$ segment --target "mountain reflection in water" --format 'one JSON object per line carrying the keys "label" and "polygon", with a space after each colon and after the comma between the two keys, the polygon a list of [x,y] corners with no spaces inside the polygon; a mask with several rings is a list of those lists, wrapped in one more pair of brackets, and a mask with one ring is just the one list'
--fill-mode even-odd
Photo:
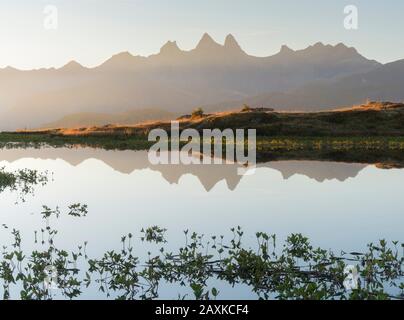
{"label": "mountain reflection in water", "polygon": [[[183,175],[190,174],[197,177],[207,191],[210,191],[220,181],[225,180],[230,190],[235,190],[243,177],[237,174],[238,164],[230,164],[220,165],[216,164],[208,165],[153,165],[149,163],[147,151],[116,151],[88,148],[20,148],[18,149],[4,149],[0,151],[0,162],[5,161],[12,163],[21,159],[31,159],[52,160],[61,159],[73,166],[77,166],[89,159],[95,159],[101,161],[107,165],[120,173],[129,174],[137,170],[149,169],[160,172],[163,178],[171,184],[178,184],[180,179]],[[319,182],[335,179],[339,181],[344,181],[350,178],[355,178],[359,172],[368,166],[367,164],[315,161],[303,161],[292,160],[290,161],[276,161],[258,164],[256,168],[271,168],[280,172],[285,180],[297,174],[306,176]]]}

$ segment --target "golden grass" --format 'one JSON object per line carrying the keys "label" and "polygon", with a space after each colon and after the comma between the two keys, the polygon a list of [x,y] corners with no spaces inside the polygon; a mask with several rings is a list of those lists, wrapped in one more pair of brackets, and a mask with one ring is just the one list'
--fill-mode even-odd
{"label": "golden grass", "polygon": [[[257,128],[257,134],[272,136],[276,135],[285,136],[307,135],[305,136],[330,135],[383,135],[404,136],[404,132],[401,128],[404,120],[404,104],[388,102],[371,102],[367,104],[338,109],[332,111],[289,113],[268,111],[266,112],[253,110],[245,112],[232,110],[196,117],[178,119],[181,128],[211,129],[216,128],[222,129],[227,128]],[[129,125],[122,125],[116,124],[76,128],[63,128],[32,130],[21,130],[16,132],[22,134],[43,134],[69,136],[112,135],[118,135],[122,136],[135,135],[143,136],[153,129],[158,128],[170,130],[171,121],[148,121],[139,124]]]}

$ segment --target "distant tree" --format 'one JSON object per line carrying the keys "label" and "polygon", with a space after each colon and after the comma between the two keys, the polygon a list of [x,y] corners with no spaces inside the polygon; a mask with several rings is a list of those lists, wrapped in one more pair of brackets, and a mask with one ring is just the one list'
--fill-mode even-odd
{"label": "distant tree", "polygon": [[245,104],[244,103],[242,110],[242,112],[246,112],[251,111],[251,107],[249,105]]}
{"label": "distant tree", "polygon": [[202,108],[198,108],[196,109],[192,112],[192,116],[193,118],[198,117],[202,117],[204,114],[204,112]]}

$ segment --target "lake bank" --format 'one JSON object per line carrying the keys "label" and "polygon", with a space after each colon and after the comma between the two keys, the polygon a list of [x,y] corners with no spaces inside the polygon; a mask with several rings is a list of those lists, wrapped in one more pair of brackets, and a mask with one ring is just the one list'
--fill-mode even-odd
{"label": "lake bank", "polygon": [[[386,167],[404,167],[404,136],[388,137],[379,136],[363,137],[271,137],[257,136],[257,162],[263,162],[281,160],[320,160],[344,162],[351,162],[373,164],[380,164]],[[99,148],[107,150],[147,150],[155,143],[147,141],[146,137],[132,136],[110,136],[106,135],[90,136],[72,136],[38,133],[0,133],[0,148],[25,148],[30,147],[37,148],[47,146],[56,148],[67,147],[86,147]]]}
{"label": "lake bank", "polygon": [[[285,113],[262,109],[254,109],[246,106],[240,111],[234,111],[211,114],[204,114],[202,110],[197,114],[183,116],[176,120],[180,131],[194,129],[201,133],[206,129],[218,129],[222,132],[226,129],[255,129],[257,136],[257,162],[280,160],[318,160],[378,164],[382,167],[404,167],[404,104],[387,102],[370,102],[367,104],[328,112]],[[130,125],[112,125],[77,128],[65,128],[30,130],[0,133],[0,147],[4,148],[49,146],[54,147],[89,147],[110,150],[148,150],[156,141],[148,141],[148,134],[155,129],[162,129],[170,134],[172,127],[172,121],[156,121]],[[171,132],[171,142],[175,140]]]}

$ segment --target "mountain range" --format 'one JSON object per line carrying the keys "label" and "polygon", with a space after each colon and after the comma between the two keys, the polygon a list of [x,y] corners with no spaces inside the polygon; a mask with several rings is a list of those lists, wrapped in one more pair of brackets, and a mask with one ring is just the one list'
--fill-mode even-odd
{"label": "mountain range", "polygon": [[[53,68],[23,71],[8,67],[0,70],[0,130],[13,130],[19,128],[34,128],[49,125],[67,126],[111,123],[126,114],[142,113],[141,117],[133,117],[133,121],[154,120],[167,117],[167,113],[180,115],[200,106],[207,110],[216,111],[237,108],[246,103],[252,106],[273,107],[279,110],[321,110],[360,103],[367,99],[378,100],[403,100],[404,60],[384,65],[376,61],[367,59],[354,49],[343,44],[331,45],[317,43],[302,50],[293,50],[284,45],[277,54],[267,57],[253,57],[243,50],[232,35],[228,35],[223,44],[216,43],[208,34],[204,34],[196,47],[189,51],[181,50],[175,41],[168,41],[158,53],[147,57],[135,56],[127,52],[119,53],[95,68],[87,68],[72,60],[60,69]],[[113,117],[108,114],[121,114]]]}
{"label": "mountain range", "polygon": [[400,102],[404,100],[404,60],[398,61],[380,66],[368,72],[349,75],[329,80],[315,81],[290,90],[285,91],[272,92],[234,101],[225,101],[220,103],[204,106],[206,110],[215,110],[219,108],[228,109],[246,104],[252,107],[259,107],[263,105],[268,105],[278,110],[289,111],[319,111],[361,104],[366,101],[398,101]]}

